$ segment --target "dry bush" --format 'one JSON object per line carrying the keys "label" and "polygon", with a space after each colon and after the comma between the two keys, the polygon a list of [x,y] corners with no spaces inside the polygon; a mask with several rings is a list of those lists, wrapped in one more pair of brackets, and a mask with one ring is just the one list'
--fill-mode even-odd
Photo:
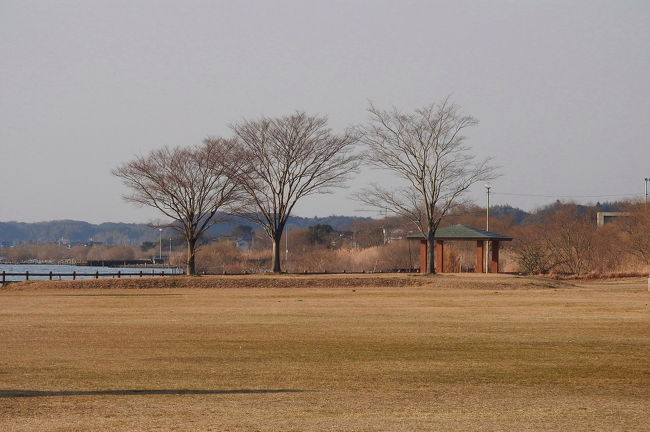
{"label": "dry bush", "polygon": [[337,259],[340,266],[347,272],[368,272],[376,269],[379,259],[379,246],[375,246],[362,249],[342,249],[337,252]]}
{"label": "dry bush", "polygon": [[89,252],[91,248],[84,246],[75,246],[70,249],[70,258],[79,261],[86,261],[87,259],[88,252]]}
{"label": "dry bush", "polygon": [[230,241],[222,241],[201,247],[197,252],[197,273],[204,273],[215,274],[224,273],[243,273],[245,269],[243,256],[239,249]]}
{"label": "dry bush", "polygon": [[53,244],[46,244],[44,245],[26,245],[0,250],[0,255],[4,257],[7,262],[24,262],[32,260],[59,262],[73,257],[71,251],[64,246]]}
{"label": "dry bush", "polygon": [[631,265],[642,268],[646,268],[650,267],[650,211],[645,210],[640,206],[632,210],[632,215],[626,218],[622,218],[609,225],[619,227],[621,234],[619,238],[622,245],[622,249],[629,255],[628,265]]}
{"label": "dry bush", "polygon": [[[175,253],[174,253],[170,256],[168,261],[170,265],[174,267],[183,268],[183,267],[186,262],[186,253],[184,252],[177,252]],[[197,265],[200,264],[200,259],[198,262],[197,260]],[[200,250],[196,253],[200,253]]]}
{"label": "dry bush", "polygon": [[576,206],[567,206],[559,211],[553,216],[547,229],[546,239],[547,247],[556,258],[557,268],[560,272],[566,273],[581,274],[593,270],[595,256],[594,251],[597,236],[595,222],[595,214],[579,214]]}
{"label": "dry bush", "polygon": [[444,272],[471,272],[475,271],[476,263],[476,241],[445,241],[444,246]]}
{"label": "dry bush", "polygon": [[102,245],[90,247],[86,256],[86,259],[90,261],[99,261],[104,260],[108,261],[127,260],[134,260],[136,255],[135,248],[130,246],[111,246]]}
{"label": "dry bush", "polygon": [[26,245],[5,249],[0,251],[0,255],[4,256],[7,262],[26,262],[32,260],[47,261],[57,263],[81,262],[89,260],[95,260],[99,261],[104,260],[132,260],[141,257],[140,249],[130,246],[115,246],[101,245],[89,247],[85,246],[77,246],[70,248],[61,245],[51,244],[43,245]]}
{"label": "dry bush", "polygon": [[589,268],[589,272],[603,273],[615,271],[625,271],[634,270],[630,268],[630,255],[626,253],[626,243],[622,232],[617,224],[608,224],[597,229],[594,234],[591,255],[591,262]]}
{"label": "dry bush", "polygon": [[417,249],[411,245],[411,253],[409,257],[409,244],[407,240],[399,240],[383,246],[376,246],[360,249],[353,249],[343,248],[339,249],[315,248],[304,250],[298,258],[289,261],[289,270],[296,272],[369,272],[390,271],[413,268],[417,262]]}
{"label": "dry bush", "polygon": [[537,225],[533,226],[519,227],[514,230],[514,239],[510,246],[510,250],[514,256],[518,264],[518,270],[528,274],[547,274],[557,265],[546,244],[545,239],[544,228]]}
{"label": "dry bush", "polygon": [[514,241],[509,249],[513,254],[518,264],[518,270],[527,273],[551,273],[585,275],[633,272],[642,272],[650,267],[650,213],[637,208],[631,208],[631,216],[620,218],[602,227],[596,227],[596,209],[580,210],[575,204],[555,204],[551,211],[537,218],[534,224],[513,229]]}
{"label": "dry bush", "polygon": [[64,259],[69,257],[70,254],[68,249],[64,246],[53,244],[47,244],[33,247],[35,258],[39,260],[51,260],[57,262]]}
{"label": "dry bush", "polygon": [[26,245],[27,246],[22,246],[4,249],[0,253],[4,258],[8,262],[23,262],[27,261],[31,259],[35,259],[35,253],[34,246]]}
{"label": "dry bush", "polygon": [[337,250],[314,246],[310,248],[305,248],[302,252],[291,254],[285,264],[287,271],[299,273],[304,272],[336,272],[341,271],[337,258]]}
{"label": "dry bush", "polygon": [[[244,273],[258,273],[267,272],[271,263],[272,259],[272,252],[270,247],[266,249],[255,250],[248,252],[242,254],[244,261]],[[269,247],[271,245],[269,240]]]}
{"label": "dry bush", "polygon": [[597,235],[594,215],[588,214],[580,214],[576,205],[566,205],[561,207],[539,224],[517,230],[517,236],[513,244],[513,250],[517,256],[522,271],[526,273],[539,273],[543,274],[551,272],[578,274],[587,273],[593,269],[596,256],[594,249],[597,244]]}
{"label": "dry bush", "polygon": [[413,243],[408,240],[404,239],[405,240],[396,240],[386,245],[378,247],[378,266],[377,270],[382,271],[401,270],[412,269],[418,265],[419,260],[418,256],[419,252],[419,245]]}
{"label": "dry bush", "polygon": [[[270,262],[270,250],[255,250],[248,252],[244,252],[240,250],[230,241],[221,241],[201,246],[196,253],[196,269],[198,274],[230,274],[261,273],[266,271]],[[186,251],[179,251],[172,254],[169,261],[172,266],[182,267],[186,260]]]}

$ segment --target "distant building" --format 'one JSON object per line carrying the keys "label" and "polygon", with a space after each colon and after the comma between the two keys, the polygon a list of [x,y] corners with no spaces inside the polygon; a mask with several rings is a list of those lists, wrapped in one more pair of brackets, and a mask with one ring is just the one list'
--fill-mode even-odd
{"label": "distant building", "polygon": [[628,217],[632,214],[628,212],[597,212],[597,227],[601,227],[617,218],[624,217]]}

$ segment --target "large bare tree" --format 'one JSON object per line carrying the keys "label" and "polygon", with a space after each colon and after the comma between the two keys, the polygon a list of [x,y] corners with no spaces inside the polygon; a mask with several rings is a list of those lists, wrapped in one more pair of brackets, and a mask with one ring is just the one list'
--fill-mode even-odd
{"label": "large bare tree", "polygon": [[465,144],[464,130],[478,123],[476,119],[462,113],[460,108],[447,99],[438,104],[432,104],[408,113],[401,112],[394,108],[390,111],[380,110],[371,104],[368,110],[370,114],[368,122],[360,127],[361,139],[368,147],[366,159],[372,166],[391,172],[401,179],[403,186],[388,188],[375,184],[356,195],[360,200],[369,205],[407,218],[414,223],[428,241],[427,273],[435,273],[435,234],[442,219],[460,200],[469,187],[476,182],[493,178],[494,169],[489,165],[489,159],[477,161]]}
{"label": "large bare tree", "polygon": [[186,274],[195,275],[195,259],[198,241],[208,228],[220,220],[217,216],[234,204],[238,197],[238,186],[234,180],[242,160],[238,156],[233,141],[220,138],[208,138],[201,145],[185,148],[164,148],[136,158],[113,170],[113,174],[121,179],[129,190],[129,194],[122,196],[127,201],[155,208],[173,221],[171,227],[184,235],[187,245]]}
{"label": "large bare tree", "polygon": [[295,114],[276,118],[263,117],[257,120],[243,121],[232,126],[239,143],[245,165],[241,171],[240,182],[244,196],[239,214],[261,225],[272,241],[273,247],[272,272],[281,272],[280,253],[280,243],[286,223],[296,203],[303,197],[314,194],[331,192],[333,187],[341,187],[358,166],[360,161],[353,151],[357,136],[349,132],[339,135],[334,134],[327,126],[326,117],[308,115],[302,111]]}

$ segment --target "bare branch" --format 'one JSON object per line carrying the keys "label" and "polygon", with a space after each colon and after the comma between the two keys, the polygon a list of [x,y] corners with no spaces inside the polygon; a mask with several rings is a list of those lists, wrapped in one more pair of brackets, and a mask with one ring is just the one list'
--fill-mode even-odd
{"label": "bare branch", "polygon": [[243,165],[233,141],[220,138],[207,138],[202,145],[188,148],[164,148],[139,157],[113,170],[113,174],[121,179],[131,193],[123,197],[126,201],[155,208],[175,222],[172,226],[184,236],[188,245],[187,271],[190,275],[195,273],[194,263],[197,241],[209,227],[218,222],[217,213],[229,209],[237,200],[242,192],[234,180]]}
{"label": "bare branch", "polygon": [[[361,140],[368,148],[364,158],[371,166],[392,172],[405,182],[406,187],[389,190],[374,186],[357,195],[358,199],[370,206],[383,209],[405,217],[412,221],[431,244],[442,219],[459,201],[468,188],[476,182],[493,179],[495,175],[489,159],[477,161],[465,144],[464,130],[479,123],[476,119],[461,112],[460,108],[447,98],[439,104],[433,104],[417,109],[412,113],[403,113],[394,108],[390,111],[380,110],[371,103],[368,109],[369,121],[357,129],[361,134]],[[434,273],[433,245],[429,244],[430,253],[427,271]]]}
{"label": "bare branch", "polygon": [[241,159],[245,164],[238,179],[245,194],[238,214],[262,225],[274,244],[273,271],[280,272],[279,243],[286,223],[295,205],[301,198],[318,193],[329,193],[335,188],[342,187],[360,165],[360,156],[351,153],[359,138],[350,130],[341,135],[334,135],[327,126],[327,118],[319,116],[310,116],[302,111],[288,116],[247,121],[232,125],[241,151]]}

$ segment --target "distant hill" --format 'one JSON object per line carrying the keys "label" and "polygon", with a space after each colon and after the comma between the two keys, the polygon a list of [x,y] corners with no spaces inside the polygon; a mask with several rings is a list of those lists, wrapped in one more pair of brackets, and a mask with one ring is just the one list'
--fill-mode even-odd
{"label": "distant hill", "polygon": [[[0,222],[0,248],[23,244],[38,244],[55,243],[72,245],[96,243],[111,245],[129,245],[138,246],[145,242],[156,242],[160,235],[157,228],[145,224],[125,223],[110,223],[92,224],[84,221],[65,220],[32,223],[16,222]],[[305,228],[317,225],[328,225],[338,231],[350,230],[355,223],[374,220],[368,217],[336,216],[307,218],[295,216],[289,218],[288,229]],[[560,203],[555,203],[531,213],[508,205],[491,207],[490,214],[494,218],[511,217],[515,225],[530,223],[553,212]],[[258,228],[253,222],[239,217],[224,217],[224,220],[210,228],[206,236],[206,241],[215,240],[230,233],[239,226]],[[177,238],[178,234],[167,227],[163,232],[163,238]],[[617,208],[615,204],[607,203],[601,206],[609,210]],[[485,210],[478,208],[481,213]]]}
{"label": "distant hill", "polygon": [[92,224],[83,221],[67,220],[31,223],[15,222],[0,222],[0,242],[3,246],[30,243],[38,243],[85,244],[91,242],[115,244],[139,245],[142,241],[155,238],[158,234],[154,229],[144,224],[112,223]]}
{"label": "distant hill", "polygon": [[600,212],[609,212],[626,211],[631,203],[623,201],[618,201],[592,204],[586,205],[578,204],[574,204],[570,202],[563,202],[557,199],[557,201],[548,205],[539,208],[532,212],[522,221],[519,223],[528,224],[532,224],[539,223],[544,220],[550,218],[555,213],[568,205],[575,205],[578,214],[584,214],[589,211]]}
{"label": "distant hill", "polygon": [[513,217],[513,221],[515,225],[518,225],[524,222],[524,221],[529,215],[529,213],[521,209],[509,206],[510,205],[500,205],[498,206],[494,206],[490,208],[490,215],[495,218],[509,217]]}
{"label": "distant hill", "polygon": [[[145,224],[123,223],[112,223],[92,224],[84,221],[66,220],[31,223],[17,222],[0,222],[0,247],[7,247],[16,245],[33,243],[38,244],[52,243],[69,244],[73,245],[78,244],[99,243],[111,245],[139,245],[146,241],[156,241],[159,236],[158,229]],[[327,224],[338,230],[346,228],[359,221],[370,220],[372,218],[341,216],[331,216],[314,218],[290,217],[288,224],[288,229],[303,228],[319,224],[323,225]],[[256,226],[251,222],[243,218],[229,217],[228,219],[213,226],[207,233],[207,238],[218,238],[228,233],[240,225]],[[164,229],[163,238],[176,237],[177,233],[170,229]]]}

